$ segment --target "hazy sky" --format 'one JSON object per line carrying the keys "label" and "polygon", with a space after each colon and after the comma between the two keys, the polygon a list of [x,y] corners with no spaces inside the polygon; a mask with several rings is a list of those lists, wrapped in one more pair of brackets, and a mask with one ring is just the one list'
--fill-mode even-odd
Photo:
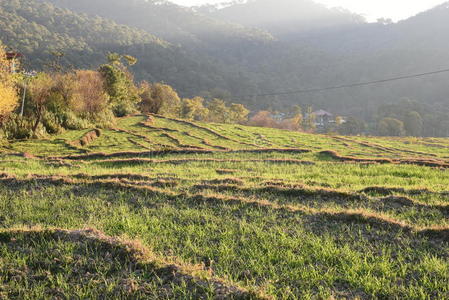
{"label": "hazy sky", "polygon": [[[332,7],[343,7],[357,13],[362,14],[370,20],[375,20],[381,17],[391,18],[395,20],[399,20],[407,18],[425,10],[429,9],[439,4],[446,2],[448,0],[316,0],[316,2],[320,2]],[[171,0],[171,1],[181,5],[189,6],[194,5],[198,5],[208,3],[217,3],[228,2],[225,0]]]}

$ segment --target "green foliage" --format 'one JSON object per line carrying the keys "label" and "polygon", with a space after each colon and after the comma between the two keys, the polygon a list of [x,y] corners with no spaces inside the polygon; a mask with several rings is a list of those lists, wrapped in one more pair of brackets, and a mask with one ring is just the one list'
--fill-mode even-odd
{"label": "green foliage", "polygon": [[10,140],[17,139],[28,139],[33,137],[33,121],[27,118],[23,118],[18,115],[13,114],[2,126],[3,133],[6,138]]}
{"label": "green foliage", "polygon": [[406,98],[394,103],[380,106],[378,112],[378,118],[394,118],[404,122],[405,135],[416,136],[446,136],[449,131],[448,122],[449,113],[443,107],[441,110],[435,111],[427,105],[424,105]]}
{"label": "green foliage", "polygon": [[221,123],[228,123],[230,119],[230,111],[226,104],[227,103],[223,100],[215,98],[207,103],[207,107],[209,111],[209,115],[208,119],[212,122]]}
{"label": "green foliage", "polygon": [[[290,23],[274,22],[272,26],[264,22],[259,26],[275,34],[274,38],[264,31],[217,20],[221,13],[234,11],[235,22],[245,24],[253,19],[271,17],[264,13],[241,18],[242,12],[253,5],[259,7],[267,4],[289,14],[294,11],[288,1],[259,1],[242,5],[233,5],[207,17],[169,3],[150,1],[94,0],[49,0],[44,2],[35,0],[0,1],[0,34],[10,46],[26,55],[26,64],[34,69],[48,68],[50,60],[56,59],[66,68],[71,65],[80,68],[91,68],[108,53],[128,53],[139,60],[139,64],[132,67],[137,79],[152,82],[165,82],[174,87],[183,99],[201,95],[207,100],[217,98],[232,102],[234,97],[246,96],[240,102],[253,110],[282,110],[298,102],[304,107],[312,105],[342,116],[352,116],[374,125],[383,117],[392,117],[407,123],[402,116],[376,116],[377,108],[407,95],[425,106],[423,110],[412,108],[407,111],[417,111],[423,119],[422,136],[448,136],[449,105],[445,92],[446,78],[436,77],[417,84],[412,81],[393,82],[390,89],[381,86],[339,90],[323,93],[310,93],[306,97],[295,95],[253,97],[253,95],[358,82],[362,78],[366,80],[375,80],[401,74],[400,70],[408,70],[407,73],[419,73],[429,66],[448,60],[447,33],[448,24],[447,10],[441,6],[401,24],[364,24],[354,14],[318,7],[317,11],[325,12],[325,17],[312,22],[318,31],[310,34],[297,36],[308,26],[295,26]],[[331,24],[341,24],[340,21],[351,26],[343,28],[332,28]],[[133,65],[133,58],[122,56],[118,59]],[[336,32],[320,35],[322,27]],[[374,47],[358,47],[363,43],[378,46]],[[435,40],[435,31],[442,37]],[[376,133],[375,125],[369,133]],[[295,2],[295,7],[305,4]]]}
{"label": "green foliage", "polygon": [[183,99],[182,101],[182,105],[181,114],[183,118],[190,120],[200,121],[204,121],[208,120],[209,114],[209,109],[205,107],[204,106],[204,102],[205,100],[201,97],[195,97],[191,99]]}
{"label": "green foliage", "polygon": [[357,118],[350,117],[338,124],[337,129],[338,133],[344,135],[356,135],[364,133],[366,131],[367,127],[366,123],[362,120],[357,119]]}
{"label": "green foliage", "polygon": [[110,98],[110,104],[114,113],[118,117],[122,117],[136,112],[136,106],[140,99],[137,88],[135,87],[132,76],[127,70],[116,64],[112,63],[111,64],[100,66],[99,71],[102,75],[105,81],[105,89]]}
{"label": "green foliage", "polygon": [[379,121],[378,128],[378,134],[382,136],[404,136],[405,134],[404,123],[401,121],[397,119],[391,118],[383,118],[383,119]]}
{"label": "green foliage", "polygon": [[418,112],[414,111],[410,111],[406,116],[404,122],[405,129],[407,133],[408,134],[414,136],[420,136],[422,135],[423,127],[423,120],[421,116]]}
{"label": "green foliage", "polygon": [[248,116],[250,112],[246,107],[242,104],[231,103],[229,107],[229,118],[230,123],[234,123],[243,124],[247,122],[248,120]]}

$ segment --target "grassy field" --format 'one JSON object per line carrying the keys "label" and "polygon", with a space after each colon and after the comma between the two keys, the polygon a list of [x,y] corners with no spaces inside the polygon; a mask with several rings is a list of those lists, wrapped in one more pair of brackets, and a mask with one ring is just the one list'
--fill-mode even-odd
{"label": "grassy field", "polygon": [[195,123],[156,116],[135,116],[118,120],[116,127],[98,132],[94,130],[73,131],[45,140],[18,141],[1,145],[0,164],[0,299],[304,299],[449,299],[449,139],[356,137],[329,136],[234,125]]}

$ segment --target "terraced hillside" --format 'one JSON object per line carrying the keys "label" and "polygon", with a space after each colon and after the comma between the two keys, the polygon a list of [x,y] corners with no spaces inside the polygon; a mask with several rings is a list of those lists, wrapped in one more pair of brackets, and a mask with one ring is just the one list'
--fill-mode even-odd
{"label": "terraced hillside", "polygon": [[449,139],[378,138],[327,136],[232,125],[195,123],[156,116],[135,116],[118,120],[115,129],[71,131],[47,140],[18,141],[1,146],[0,165],[0,299],[72,298],[187,299],[257,299],[261,298],[292,299],[364,298],[449,299]]}

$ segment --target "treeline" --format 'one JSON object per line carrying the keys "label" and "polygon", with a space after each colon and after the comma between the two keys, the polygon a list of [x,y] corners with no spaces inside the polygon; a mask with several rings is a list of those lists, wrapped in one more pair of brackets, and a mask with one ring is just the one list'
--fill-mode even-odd
{"label": "treeline", "polygon": [[426,105],[405,98],[395,103],[380,106],[378,112],[377,135],[398,136],[438,136],[449,137],[449,115],[447,112],[447,108],[439,110],[439,111]]}
{"label": "treeline", "polygon": [[201,97],[187,98],[182,99],[172,87],[163,83],[151,84],[145,81],[136,86],[133,76],[128,68],[136,63],[136,59],[132,56],[113,53],[108,55],[108,63],[102,65],[96,70],[71,70],[63,72],[61,68],[56,66],[54,72],[39,73],[32,77],[22,74],[10,74],[4,48],[0,48],[1,65],[0,80],[0,123],[2,135],[8,139],[23,139],[41,137],[51,134],[56,134],[68,129],[75,130],[96,127],[104,128],[113,126],[117,117],[121,117],[136,113],[151,113],[190,120],[227,123],[246,123],[250,112],[246,107],[241,104],[227,103],[220,99],[205,99]]}

